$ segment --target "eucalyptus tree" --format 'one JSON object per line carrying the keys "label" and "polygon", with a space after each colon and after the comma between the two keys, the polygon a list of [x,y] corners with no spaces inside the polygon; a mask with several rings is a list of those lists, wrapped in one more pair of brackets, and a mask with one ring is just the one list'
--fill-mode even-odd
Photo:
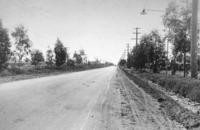
{"label": "eucalyptus tree", "polygon": [[181,58],[184,63],[184,75],[185,77],[186,65],[186,55],[190,50],[190,43],[191,45],[190,38],[190,34],[189,36],[190,29],[190,25],[192,13],[191,12],[190,4],[189,3],[187,7],[185,6],[181,6],[179,3],[179,5],[175,2],[171,2],[168,6],[165,11],[165,13],[163,16],[163,23],[166,29],[168,30],[166,36],[168,40],[169,43],[170,41],[173,45],[173,58],[175,62],[179,56],[179,58],[182,57],[183,58]]}
{"label": "eucalyptus tree", "polygon": [[7,63],[9,59],[11,54],[11,50],[10,49],[11,45],[7,29],[3,27],[1,20],[0,22],[0,70],[5,67],[6,67],[6,63]]}
{"label": "eucalyptus tree", "polygon": [[12,36],[15,40],[14,45],[15,43],[15,49],[13,53],[17,56],[19,62],[22,62],[24,58],[26,58],[27,55],[30,54],[31,50],[30,51],[31,46],[31,42],[29,38],[27,29],[24,29],[26,28],[22,25],[18,25],[15,29],[11,34]]}

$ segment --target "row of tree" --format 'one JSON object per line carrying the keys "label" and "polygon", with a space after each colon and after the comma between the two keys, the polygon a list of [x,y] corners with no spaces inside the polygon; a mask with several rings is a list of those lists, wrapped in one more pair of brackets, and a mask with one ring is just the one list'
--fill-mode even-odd
{"label": "row of tree", "polygon": [[165,64],[167,60],[166,53],[164,48],[164,44],[162,39],[158,32],[157,30],[153,31],[148,34],[142,36],[141,40],[139,45],[135,46],[129,54],[128,53],[127,66],[128,68],[133,67],[137,69],[142,69],[146,68],[156,73],[157,72],[165,67]]}
{"label": "row of tree", "polygon": [[6,64],[10,57],[11,53],[11,45],[8,32],[6,28],[3,27],[2,22],[0,22],[0,69],[3,69],[1,68],[6,67]]}
{"label": "row of tree", "polygon": [[[172,74],[176,74],[175,73],[178,68],[177,66],[181,63],[183,67],[184,72],[184,76],[186,76],[186,73],[189,68],[188,66],[190,61],[190,56],[189,52],[190,52],[191,37],[190,33],[191,29],[190,30],[191,15],[192,17],[191,9],[192,9],[190,4],[189,3],[187,7],[183,4],[178,4],[175,2],[171,2],[166,9],[164,14],[163,17],[163,24],[165,28],[165,34],[164,38],[161,38],[161,35],[157,32],[159,31],[153,31],[148,34],[142,36],[140,43],[140,45],[135,46],[132,50],[130,54],[128,55],[127,66],[129,67],[133,67],[137,69],[147,68],[153,71],[154,72],[159,72],[159,70],[168,68],[167,64],[168,66],[169,64],[172,71]],[[172,44],[172,57],[169,61],[167,53],[164,48],[165,48],[164,43],[168,43],[167,42]],[[120,62],[124,64],[124,61]]]}
{"label": "row of tree", "polygon": [[8,31],[7,29],[3,27],[1,20],[0,23],[0,70],[7,67],[9,62],[17,64],[16,63],[20,64],[21,63],[28,62],[34,65],[38,65],[40,63],[45,61],[47,66],[51,67],[54,65],[58,66],[58,67],[64,64],[65,63],[70,66],[74,66],[76,64],[82,64],[87,62],[87,58],[84,50],[80,50],[80,51],[74,53],[73,58],[69,58],[69,54],[67,49],[59,38],[57,40],[55,44],[54,49],[48,48],[46,52],[46,60],[45,59],[43,54],[41,50],[35,49],[34,50],[30,47],[32,47],[32,43],[28,36],[27,29],[22,25],[17,26],[11,34],[12,38],[14,39],[14,43],[13,46],[12,46]]}

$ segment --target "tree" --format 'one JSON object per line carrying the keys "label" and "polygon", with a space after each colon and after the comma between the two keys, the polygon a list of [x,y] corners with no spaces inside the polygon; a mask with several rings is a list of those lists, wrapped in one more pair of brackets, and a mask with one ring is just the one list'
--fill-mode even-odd
{"label": "tree", "polygon": [[0,70],[4,67],[6,67],[6,64],[9,59],[9,58],[11,54],[11,50],[10,49],[11,45],[9,37],[7,30],[7,29],[4,28],[0,19]]}
{"label": "tree", "polygon": [[144,43],[140,43],[140,44],[135,46],[132,51],[130,55],[129,55],[131,59],[131,67],[133,67],[137,69],[141,69],[140,70],[144,68],[145,68],[145,66],[147,62],[147,58],[144,52],[145,52],[145,45]]}
{"label": "tree", "polygon": [[[185,8],[181,6],[178,6],[176,2],[171,2],[168,6],[163,17],[163,23],[165,27],[168,31],[166,36],[168,40],[168,41],[173,43],[173,64],[177,64],[175,63],[178,57],[180,60],[180,55],[181,57],[181,61],[185,62],[184,63],[184,75],[185,77],[186,69],[186,52],[187,54],[190,50],[190,36],[189,34],[190,30],[191,12],[191,8]],[[172,67],[175,68],[177,67]]]}
{"label": "tree", "polygon": [[81,64],[83,60],[81,54],[76,52],[75,50],[73,57],[75,59],[75,63],[80,64]]}
{"label": "tree", "polygon": [[74,60],[70,59],[67,61],[67,66],[72,67],[76,66],[75,65],[75,64]]}
{"label": "tree", "polygon": [[42,52],[38,50],[35,50],[31,52],[31,58],[32,64],[36,66],[37,65],[41,62],[45,61],[44,60],[43,53]]}
{"label": "tree", "polygon": [[31,59],[27,58],[26,57],[24,61],[27,63],[31,63]]}
{"label": "tree", "polygon": [[20,25],[16,27],[14,32],[11,33],[13,34],[11,34],[15,40],[15,47],[14,56],[15,54],[18,58],[18,61],[21,62],[22,62],[23,58],[27,56],[31,51],[30,49],[31,45],[31,42],[28,36],[27,31],[23,25]]}
{"label": "tree", "polygon": [[166,59],[164,48],[163,39],[162,41],[160,34],[159,35],[158,31],[155,30],[147,34],[142,36],[141,40],[139,45],[135,46],[130,54],[129,58],[131,66],[137,69],[142,69],[147,68],[151,70],[155,73],[160,72],[158,71],[165,67],[165,63]]}
{"label": "tree", "polygon": [[97,65],[101,64],[101,60],[97,58],[96,57],[94,63]]}
{"label": "tree", "polygon": [[10,61],[15,64],[16,64],[17,60],[17,57],[14,52],[11,52],[11,54]]}
{"label": "tree", "polygon": [[127,68],[131,68],[132,66],[132,58],[131,54],[128,54],[127,62],[126,65],[127,63]]}
{"label": "tree", "polygon": [[165,63],[167,60],[165,55],[164,44],[162,39],[160,35],[157,30],[152,31],[151,33],[147,35],[147,39],[145,39],[145,36],[141,41],[141,42],[145,42],[147,47],[146,52],[147,59],[147,63],[149,64],[150,69],[152,69],[154,73],[156,73],[161,69],[165,67]]}
{"label": "tree", "polygon": [[118,66],[125,66],[126,64],[126,60],[125,59],[121,59],[118,64],[120,65]]}
{"label": "tree", "polygon": [[53,50],[51,48],[47,48],[49,49],[46,51],[46,64],[51,67],[53,66],[54,62],[54,57]]}
{"label": "tree", "polygon": [[85,52],[82,48],[80,51],[79,49],[79,53],[82,59],[82,63],[87,63],[87,57]]}
{"label": "tree", "polygon": [[78,54],[76,51],[75,51],[73,55],[73,57],[75,61],[76,64],[82,64],[87,63],[87,57],[85,52],[83,49],[79,50]]}
{"label": "tree", "polygon": [[66,47],[64,47],[63,43],[58,39],[57,39],[54,50],[55,54],[55,56],[56,66],[60,66],[64,64],[68,58],[68,55]]}

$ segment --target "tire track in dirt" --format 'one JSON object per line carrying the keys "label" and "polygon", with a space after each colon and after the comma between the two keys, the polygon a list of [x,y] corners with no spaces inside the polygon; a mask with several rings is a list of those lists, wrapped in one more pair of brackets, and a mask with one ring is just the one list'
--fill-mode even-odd
{"label": "tire track in dirt", "polygon": [[[131,110],[133,115],[137,115],[135,116],[134,116],[138,126],[136,127],[140,126],[141,127],[145,127],[143,128],[147,127],[145,121],[146,123],[147,118],[148,120],[152,120],[152,123],[156,123],[157,129],[162,129],[162,126],[160,122],[158,122],[156,118],[148,111],[147,110],[146,104],[145,106],[143,103],[142,104],[139,98],[138,100],[137,96],[133,97],[131,96],[135,95],[130,91],[128,91],[127,87],[124,83],[123,80],[121,80],[123,88],[124,88],[126,95],[128,98],[130,104]],[[141,110],[144,113],[142,114],[141,115]],[[140,107],[140,108],[138,107],[139,105]],[[141,108],[142,107],[144,108]]]}
{"label": "tire track in dirt", "polygon": [[[163,123],[166,123],[166,121],[165,119],[164,121],[160,118],[155,116],[154,114],[156,114],[155,110],[151,107],[149,107],[153,105],[149,103],[153,101],[148,97],[147,98],[147,94],[139,88],[138,88],[136,84],[135,84],[125,77],[129,84],[130,83],[133,87],[134,85],[135,91],[136,89],[138,94],[139,92],[140,96],[141,98],[142,96],[142,99],[137,96],[138,95],[134,96],[143,108],[147,114],[145,115],[144,116],[144,122],[146,118],[147,120],[148,118],[153,120],[158,126],[158,128],[164,129],[163,127]],[[135,95],[132,90],[131,92],[130,90],[131,95]],[[168,121],[167,125],[169,122],[169,120],[166,120]],[[123,79],[122,82],[124,82]],[[143,99],[143,103],[142,101]]]}
{"label": "tire track in dirt", "polygon": [[121,85],[124,90],[125,95],[127,98],[130,105],[133,116],[135,118],[136,122],[135,127],[133,128],[140,129],[147,129],[160,130],[158,129],[165,130],[175,130],[184,129],[178,125],[178,126],[166,116],[166,114],[160,111],[159,110],[159,104],[148,95],[142,90],[134,83],[127,78],[123,73],[119,71],[119,72],[121,76],[119,79],[119,80],[121,83]]}

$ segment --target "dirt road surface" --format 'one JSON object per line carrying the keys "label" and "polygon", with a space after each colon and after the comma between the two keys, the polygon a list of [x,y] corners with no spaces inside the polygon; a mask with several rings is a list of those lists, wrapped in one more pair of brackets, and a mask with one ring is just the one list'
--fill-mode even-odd
{"label": "dirt road surface", "polygon": [[115,67],[105,68],[85,71],[46,77],[35,79],[26,80],[7,83],[0,85],[0,130],[160,130],[181,130],[185,128],[173,121],[169,120],[165,114],[159,110],[159,104],[136,85],[132,82],[120,71]]}

